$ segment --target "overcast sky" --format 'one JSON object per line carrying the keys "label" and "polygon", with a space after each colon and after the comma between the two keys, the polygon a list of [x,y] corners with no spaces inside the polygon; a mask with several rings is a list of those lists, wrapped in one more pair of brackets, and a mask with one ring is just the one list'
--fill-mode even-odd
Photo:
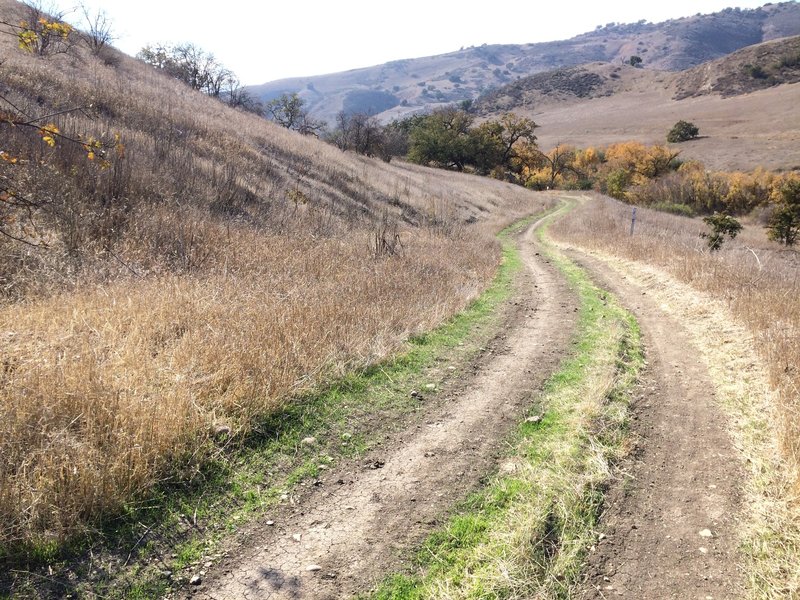
{"label": "overcast sky", "polygon": [[[268,0],[264,1],[226,0],[212,2],[180,0],[83,0],[83,4],[92,10],[102,9],[109,15],[117,38],[115,46],[132,55],[146,44],[190,41],[211,52],[246,84],[256,84],[287,77],[314,75],[379,64],[392,60],[446,53],[466,46],[499,43],[528,43],[568,38],[610,22],[658,21],[720,10],[729,6],[752,8],[765,4],[766,0],[674,0],[665,2],[568,0],[550,2],[518,1],[472,3],[468,0],[409,0],[393,2],[358,0]],[[51,0],[63,11],[76,6],[80,0]]]}

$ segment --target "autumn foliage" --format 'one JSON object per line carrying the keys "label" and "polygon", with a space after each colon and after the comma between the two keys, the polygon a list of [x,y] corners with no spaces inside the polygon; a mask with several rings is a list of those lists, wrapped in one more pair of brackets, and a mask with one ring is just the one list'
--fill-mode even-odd
{"label": "autumn foliage", "polygon": [[745,215],[759,207],[775,213],[769,225],[774,239],[790,244],[796,240],[795,231],[800,220],[797,207],[800,203],[795,198],[800,185],[800,175],[796,172],[777,173],[760,168],[750,172],[710,172],[698,161],[680,162],[679,153],[664,145],[647,145],[637,142],[623,142],[600,148],[579,149],[561,145],[545,152],[532,145],[518,147],[515,158],[522,183],[532,189],[594,189],[631,204],[651,207],[684,215],[708,215],[716,212],[734,215]]}

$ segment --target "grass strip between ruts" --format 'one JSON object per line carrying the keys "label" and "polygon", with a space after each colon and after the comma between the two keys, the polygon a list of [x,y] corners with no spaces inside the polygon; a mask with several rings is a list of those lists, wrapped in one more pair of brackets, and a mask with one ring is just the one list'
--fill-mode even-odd
{"label": "grass strip between ruts", "polygon": [[445,527],[431,534],[418,551],[408,572],[391,575],[368,597],[374,600],[407,600],[427,598],[567,598],[575,591],[587,552],[596,539],[595,526],[611,464],[626,453],[629,396],[644,361],[638,325],[632,315],[621,307],[612,296],[592,283],[584,271],[546,242],[546,226],[538,231],[550,259],[558,266],[580,298],[579,321],[571,355],[548,381],[541,395],[531,399],[531,407],[509,444],[513,449],[485,488],[475,493],[455,509]]}

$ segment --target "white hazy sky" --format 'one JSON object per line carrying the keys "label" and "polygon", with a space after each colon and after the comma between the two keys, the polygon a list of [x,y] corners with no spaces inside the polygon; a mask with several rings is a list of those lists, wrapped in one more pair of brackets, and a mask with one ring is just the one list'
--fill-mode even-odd
{"label": "white hazy sky", "polygon": [[[446,53],[464,46],[500,43],[527,43],[565,39],[610,22],[658,21],[720,10],[729,6],[756,8],[768,0],[672,0],[667,2],[567,0],[545,2],[512,0],[497,4],[491,1],[472,4],[469,0],[403,0],[396,2],[349,0],[268,0],[259,2],[243,0],[202,1],[172,0],[82,0],[91,11],[103,9],[110,18],[117,38],[115,46],[132,55],[148,43],[174,43],[190,41],[211,52],[246,84],[257,84],[281,78],[322,74],[378,64],[392,60]],[[80,0],[51,0],[61,10],[73,9]],[[77,12],[67,19],[77,21]]]}

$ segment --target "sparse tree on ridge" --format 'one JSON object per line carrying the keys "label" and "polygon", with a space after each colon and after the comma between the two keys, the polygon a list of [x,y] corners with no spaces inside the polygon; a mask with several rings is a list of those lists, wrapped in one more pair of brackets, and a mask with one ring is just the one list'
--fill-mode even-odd
{"label": "sparse tree on ridge", "polygon": [[81,4],[80,9],[83,15],[86,26],[85,39],[86,43],[93,54],[97,55],[106,47],[111,45],[115,38],[110,21],[106,12],[101,9],[93,13],[87,8],[85,4]]}
{"label": "sparse tree on ridge", "polygon": [[305,106],[305,101],[296,93],[285,93],[267,103],[265,109],[266,115],[269,119],[286,128],[297,131],[305,135],[318,135],[324,128],[324,123],[317,121],[311,117]]}
{"label": "sparse tree on ridge", "polygon": [[261,115],[264,113],[264,105],[259,101],[242,86],[241,83],[234,73],[228,71],[228,75],[223,84],[223,89],[220,97],[231,107]]}
{"label": "sparse tree on ridge", "polygon": [[284,94],[268,102],[265,109],[268,117],[276,123],[288,129],[295,129],[301,121],[304,110],[305,101],[295,92],[290,94]]}
{"label": "sparse tree on ridge", "polygon": [[137,54],[137,58],[157,69],[161,70],[195,89],[216,97],[219,95],[226,79],[233,75],[230,71],[217,61],[213,54],[207,52],[192,43],[185,43],[174,46],[160,44],[144,46]]}

